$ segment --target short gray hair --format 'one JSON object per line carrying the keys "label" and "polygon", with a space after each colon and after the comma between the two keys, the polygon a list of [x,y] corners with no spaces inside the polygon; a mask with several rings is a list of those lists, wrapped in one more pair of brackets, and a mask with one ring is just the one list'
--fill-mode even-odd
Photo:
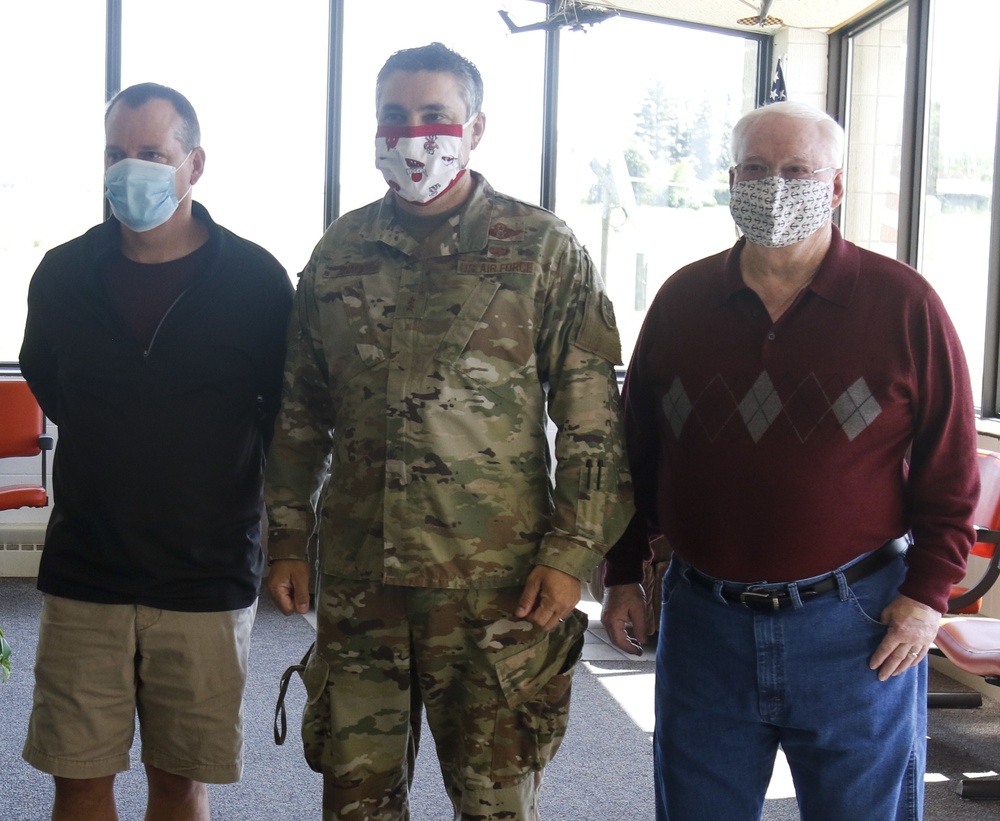
{"label": "short gray hair", "polygon": [[783,101],[763,106],[744,115],[733,128],[731,144],[731,151],[734,165],[741,161],[745,134],[750,125],[768,116],[781,116],[818,124],[824,139],[824,162],[835,168],[842,167],[844,156],[845,133],[841,125],[825,112],[813,106],[801,102]]}
{"label": "short gray hair", "polygon": [[467,108],[467,117],[471,117],[481,111],[484,92],[482,78],[476,66],[468,59],[438,42],[434,42],[428,45],[398,51],[391,55],[379,72],[376,83],[376,108],[380,104],[382,88],[388,76],[397,71],[408,72],[417,72],[422,71],[451,73],[459,82]]}

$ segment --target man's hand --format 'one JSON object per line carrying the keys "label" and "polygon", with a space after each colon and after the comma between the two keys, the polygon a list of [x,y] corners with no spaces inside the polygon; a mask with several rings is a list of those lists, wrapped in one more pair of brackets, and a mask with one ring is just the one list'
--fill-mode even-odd
{"label": "man's hand", "polygon": [[941,616],[935,609],[900,594],[881,613],[881,622],[888,626],[887,634],[870,660],[870,668],[878,671],[878,680],[885,681],[919,663],[926,655],[936,636]]}
{"label": "man's hand", "polygon": [[562,571],[546,566],[538,565],[530,573],[514,613],[517,618],[525,619],[548,632],[555,628],[557,624],[570,614],[579,601],[581,593],[581,583],[577,578]]}
{"label": "man's hand", "polygon": [[613,645],[629,654],[642,655],[642,645],[649,639],[649,633],[646,623],[646,599],[644,589],[640,583],[633,583],[606,587],[604,593],[601,620]]}
{"label": "man's hand", "polygon": [[306,614],[309,609],[310,585],[309,562],[302,560],[276,560],[271,564],[266,583],[269,594],[284,614],[289,615],[295,612]]}

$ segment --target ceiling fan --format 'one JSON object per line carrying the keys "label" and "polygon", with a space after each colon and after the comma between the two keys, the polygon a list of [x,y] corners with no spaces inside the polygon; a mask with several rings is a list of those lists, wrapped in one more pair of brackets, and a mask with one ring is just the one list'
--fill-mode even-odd
{"label": "ceiling fan", "polygon": [[770,26],[783,25],[783,21],[779,18],[768,15],[774,0],[761,0],[759,6],[746,0],[739,0],[745,5],[753,9],[757,12],[755,16],[751,17],[742,18],[736,21],[739,25],[752,25],[761,27]]}

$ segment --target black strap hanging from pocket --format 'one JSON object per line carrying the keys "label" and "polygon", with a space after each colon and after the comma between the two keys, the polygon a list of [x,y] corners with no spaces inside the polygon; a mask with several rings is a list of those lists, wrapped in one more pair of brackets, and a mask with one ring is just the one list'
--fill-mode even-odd
{"label": "black strap hanging from pocket", "polygon": [[300,662],[287,668],[282,675],[280,679],[278,700],[276,705],[273,730],[275,743],[280,746],[284,743],[287,733],[287,720],[284,702],[292,674],[297,672],[301,678],[309,659],[315,648],[315,641],[308,649]]}

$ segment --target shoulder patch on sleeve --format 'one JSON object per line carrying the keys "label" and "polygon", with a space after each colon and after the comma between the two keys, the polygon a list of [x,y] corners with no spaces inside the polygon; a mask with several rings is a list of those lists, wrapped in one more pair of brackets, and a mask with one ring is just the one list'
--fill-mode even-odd
{"label": "shoulder patch on sleeve", "polygon": [[602,291],[591,290],[587,293],[584,309],[584,314],[575,343],[578,347],[595,354],[616,365],[623,364],[620,338],[616,323],[613,305],[609,296]]}

